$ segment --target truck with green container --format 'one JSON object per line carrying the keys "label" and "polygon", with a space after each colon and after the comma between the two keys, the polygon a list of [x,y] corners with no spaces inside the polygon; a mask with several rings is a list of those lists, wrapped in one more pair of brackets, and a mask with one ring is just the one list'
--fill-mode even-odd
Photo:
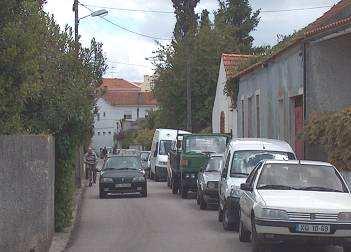
{"label": "truck with green container", "polygon": [[177,138],[177,143],[175,148],[169,153],[169,158],[171,174],[170,179],[170,185],[174,194],[180,193],[182,198],[187,198],[188,193],[189,191],[196,192],[197,188],[197,176],[202,167],[204,166],[211,155],[218,154],[224,154],[226,147],[230,140],[230,136],[225,134],[192,134],[190,135],[179,135]]}

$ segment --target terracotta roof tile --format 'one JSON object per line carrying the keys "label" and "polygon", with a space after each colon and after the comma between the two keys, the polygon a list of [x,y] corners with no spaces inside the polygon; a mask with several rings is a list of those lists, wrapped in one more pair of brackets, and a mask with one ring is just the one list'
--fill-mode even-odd
{"label": "terracotta roof tile", "polygon": [[114,106],[135,106],[139,105],[142,106],[153,106],[157,105],[157,102],[152,92],[144,92],[126,91],[120,92],[122,91],[109,91],[104,95],[104,99],[109,103]]}
{"label": "terracotta roof tile", "polygon": [[103,88],[107,89],[107,91],[115,90],[126,91],[139,91],[141,90],[140,87],[135,84],[134,84],[123,79],[113,78],[105,78],[104,77],[103,82],[100,87]]}
{"label": "terracotta roof tile", "polygon": [[242,62],[254,57],[253,55],[249,55],[233,54],[222,54],[222,58],[226,73],[228,77],[232,77],[237,73],[238,69],[238,68]]}
{"label": "terracotta roof tile", "polygon": [[330,9],[315,21],[306,27],[306,34],[311,34],[319,32],[326,29],[330,29],[342,24],[343,20],[350,19],[351,12],[346,10],[351,7],[351,0],[342,0],[339,2]]}

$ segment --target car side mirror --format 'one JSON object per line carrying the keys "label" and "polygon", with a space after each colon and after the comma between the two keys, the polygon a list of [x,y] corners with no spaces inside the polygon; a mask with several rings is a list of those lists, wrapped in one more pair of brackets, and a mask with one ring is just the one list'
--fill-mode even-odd
{"label": "car side mirror", "polygon": [[240,188],[242,189],[240,190],[247,191],[252,191],[252,187],[251,189],[250,184],[246,183],[242,183],[244,184],[241,184]]}

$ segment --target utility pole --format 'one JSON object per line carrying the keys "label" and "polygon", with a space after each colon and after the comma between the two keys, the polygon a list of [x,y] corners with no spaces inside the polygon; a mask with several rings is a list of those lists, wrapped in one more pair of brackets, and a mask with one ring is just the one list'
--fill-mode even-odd
{"label": "utility pole", "polygon": [[[192,18],[188,17],[188,30],[185,36],[186,36],[186,49],[187,53],[186,72],[186,76],[187,104],[187,129],[190,133],[192,130],[192,105],[191,82],[191,78],[190,73],[191,75],[191,57],[190,42],[190,38],[192,30],[191,19]],[[187,1],[187,9],[190,10],[190,1]]]}
{"label": "utility pole", "polygon": [[74,0],[73,9],[73,10],[75,13],[75,45],[76,55],[78,59],[79,53],[79,29],[78,31],[79,25],[79,15],[78,8],[79,10],[78,0]]}

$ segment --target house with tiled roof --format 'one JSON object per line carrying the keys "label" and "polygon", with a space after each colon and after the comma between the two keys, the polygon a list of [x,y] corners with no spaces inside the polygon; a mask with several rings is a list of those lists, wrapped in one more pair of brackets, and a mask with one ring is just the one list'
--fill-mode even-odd
{"label": "house with tiled roof", "polygon": [[236,111],[234,110],[229,97],[225,95],[225,86],[228,80],[234,76],[237,72],[238,68],[240,64],[254,56],[249,55],[229,54],[222,54],[218,78],[216,93],[212,114],[212,129],[214,133],[232,133],[235,137],[236,133]]}
{"label": "house with tiled roof", "polygon": [[264,60],[233,75],[233,79],[239,84],[239,91],[236,95],[237,121],[238,137],[264,137],[285,140],[294,148],[298,158],[305,158],[319,160],[325,160],[326,157],[318,146],[312,146],[303,141],[301,137],[305,125],[314,112],[337,111],[351,105],[351,0],[342,0],[323,15],[298,33],[287,45]]}
{"label": "house with tiled roof", "polygon": [[149,113],[157,108],[157,102],[152,92],[144,92],[138,84],[127,81],[128,80],[113,78],[104,78],[100,88],[102,91],[102,95],[98,100],[96,105],[98,112],[95,117],[93,143],[94,148],[98,150],[102,147],[112,147],[115,143],[114,135],[121,131],[122,121],[127,121],[134,125],[139,121],[147,117]]}

